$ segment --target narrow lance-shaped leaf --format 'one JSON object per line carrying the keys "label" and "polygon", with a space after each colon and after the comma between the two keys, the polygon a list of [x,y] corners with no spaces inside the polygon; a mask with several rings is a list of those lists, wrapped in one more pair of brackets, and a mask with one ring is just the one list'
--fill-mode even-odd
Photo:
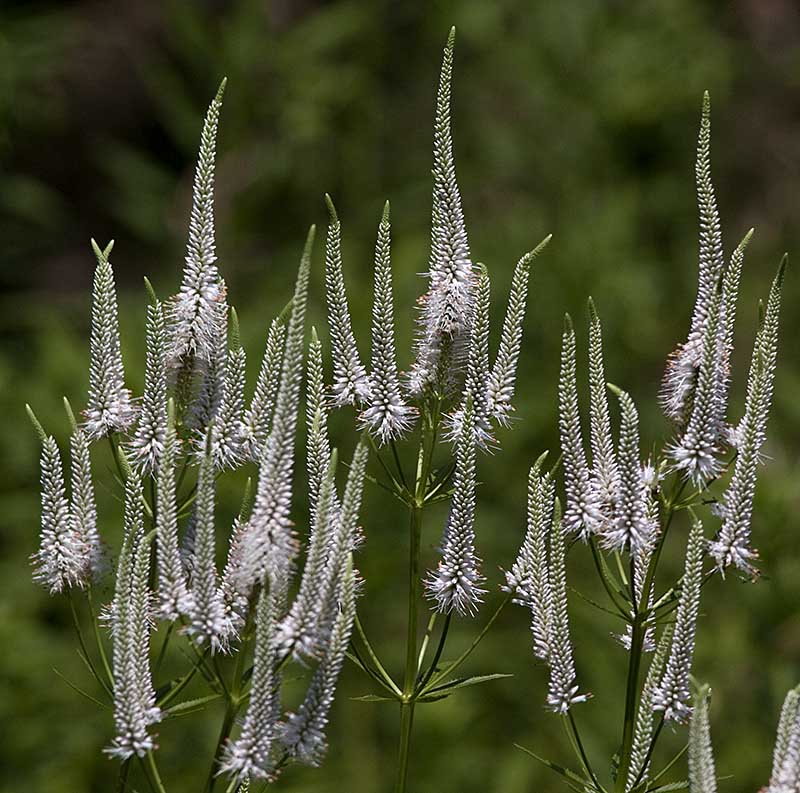
{"label": "narrow lance-shaped leaf", "polygon": [[392,289],[390,211],[389,204],[387,200],[379,227],[375,255],[374,294],[372,314],[372,339],[370,385],[370,399],[367,407],[360,416],[360,425],[378,438],[381,444],[397,439],[410,430],[417,412],[415,408],[407,405],[401,389],[396,360],[394,314]]}
{"label": "narrow lance-shaped leaf", "polygon": [[369,400],[369,383],[366,371],[360,359],[353,332],[343,273],[341,247],[341,225],[331,198],[326,194],[325,198],[330,215],[326,244],[326,269],[325,274],[326,294],[334,371],[332,391],[334,404],[339,405],[361,403]]}
{"label": "narrow lance-shaped leaf", "polygon": [[475,615],[485,590],[481,586],[484,580],[480,572],[480,560],[476,553],[474,528],[475,516],[476,460],[474,437],[472,395],[467,393],[464,411],[464,417],[456,448],[456,465],[452,501],[441,545],[441,559],[436,570],[430,572],[425,582],[427,596],[436,602],[434,607],[442,613],[448,613],[455,610],[462,615]]}
{"label": "narrow lance-shaped leaf", "polygon": [[566,494],[566,503],[563,521],[564,530],[569,533],[576,532],[584,540],[597,531],[601,516],[597,495],[592,484],[584,450],[576,380],[576,345],[574,328],[570,316],[566,315],[562,341],[561,364],[559,383],[559,426],[564,465],[564,474]]}
{"label": "narrow lance-shaped leaf", "polygon": [[109,257],[113,245],[113,241],[102,251],[93,239],[92,245],[97,261],[93,287],[90,352],[89,394],[84,416],[86,420],[85,429],[90,440],[96,440],[112,433],[127,431],[135,421],[136,415],[130,392],[124,385],[124,371],[121,353],[117,302],[113,272]]}
{"label": "narrow lance-shaped leaf", "polygon": [[512,401],[514,396],[518,364],[522,339],[529,281],[533,262],[549,243],[553,235],[548,235],[531,251],[522,256],[515,267],[498,350],[488,381],[487,395],[489,410],[494,420],[505,426],[509,423],[513,409]]}
{"label": "narrow lance-shaped leaf", "polygon": [[226,334],[220,324],[225,316],[217,309],[225,300],[225,288],[216,265],[214,217],[214,185],[217,132],[222,99],[226,83],[224,78],[205,116],[194,180],[193,196],[183,280],[179,292],[170,307],[170,346],[168,358],[171,367],[184,366],[188,358],[195,358],[202,364],[210,364],[215,357],[218,340]]}
{"label": "narrow lance-shaped leaf", "polygon": [[756,337],[750,369],[744,415],[735,433],[738,450],[733,473],[719,508],[723,522],[717,537],[710,545],[710,551],[721,571],[732,564],[748,574],[754,575],[753,562],[757,555],[750,542],[752,512],[758,467],[762,447],[766,438],[766,426],[771,405],[778,344],[778,329],[781,297],[786,261],[784,257],[771,289],[764,318]]}
{"label": "narrow lance-shaped leaf", "polygon": [[452,28],[444,52],[437,97],[434,138],[433,189],[431,248],[428,271],[429,289],[420,300],[419,328],[416,343],[416,360],[408,376],[411,394],[420,395],[429,389],[449,390],[459,375],[466,361],[473,312],[475,281],[454,161],[450,114],[453,55],[455,32]]}

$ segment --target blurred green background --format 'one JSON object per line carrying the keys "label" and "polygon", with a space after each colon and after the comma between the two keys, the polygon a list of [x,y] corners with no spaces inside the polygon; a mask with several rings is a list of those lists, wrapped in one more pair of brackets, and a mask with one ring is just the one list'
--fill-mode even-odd
{"label": "blurred green background", "polygon": [[[0,8],[0,262],[1,300],[0,565],[1,791],[108,792],[117,769],[100,751],[111,735],[111,717],[74,693],[52,670],[91,687],[75,651],[68,606],[31,583],[28,556],[36,548],[38,525],[38,446],[22,410],[29,400],[48,429],[66,441],[61,395],[82,406],[87,384],[89,290],[93,265],[88,239],[114,239],[128,380],[141,389],[145,273],[163,296],[177,289],[201,117],[223,74],[229,78],[220,131],[217,213],[219,262],[241,316],[251,371],[258,365],[268,321],[287,299],[306,225],[325,222],[323,192],[333,194],[343,223],[346,268],[356,329],[367,353],[373,239],[383,200],[391,198],[400,364],[408,366],[414,304],[428,252],[433,103],[442,47],[450,25],[458,25],[453,109],[456,161],[474,257],[488,264],[494,283],[494,340],[515,260],[549,232],[555,237],[534,271],[514,431],[501,433],[502,451],[480,462],[479,543],[489,581],[497,586],[522,537],[526,469],[543,448],[556,448],[555,392],[562,314],[567,309],[585,325],[585,298],[593,294],[605,323],[608,377],[630,390],[640,405],[648,445],[669,434],[654,402],[665,357],[686,332],[695,286],[697,241],[693,161],[702,90],[712,91],[714,171],[728,252],[751,225],[756,227],[744,273],[734,377],[734,416],[740,412],[758,297],[765,295],[782,251],[800,250],[797,216],[800,157],[800,9],[790,0],[597,2],[268,0],[184,2],[4,2]],[[784,691],[800,681],[800,579],[798,459],[800,418],[798,279],[790,260],[769,456],[758,490],[754,531],[764,574],[759,584],[716,580],[705,590],[695,672],[713,685],[712,728],[725,790],[755,790],[768,780],[775,723]],[[546,672],[533,662],[525,612],[509,608],[467,668],[472,673],[503,671],[516,675],[417,710],[411,791],[528,793],[560,789],[560,780],[511,745],[516,741],[558,761],[570,760],[557,720],[543,711]],[[341,680],[325,771],[289,770],[276,789],[364,793],[389,789],[394,765],[397,714],[393,707],[349,700],[372,689],[350,665]],[[402,666],[406,517],[370,491],[363,519],[367,541],[358,563],[368,581],[360,610],[392,672]],[[576,710],[590,753],[605,774],[620,734],[625,652],[608,637],[613,624],[574,597],[573,628],[580,679],[596,697]],[[171,793],[196,792],[219,724],[191,716],[162,726],[159,757]],[[597,590],[584,551],[570,554],[570,583],[591,594]],[[317,243],[311,319],[323,325],[322,245]],[[103,533],[118,537],[119,509],[110,492],[100,491]],[[426,564],[432,564],[442,515],[425,527]],[[334,432],[348,458],[354,440],[345,414]],[[239,479],[222,493],[221,514],[234,514]],[[452,648],[464,646],[477,624],[459,619]],[[676,541],[666,565],[677,572],[683,549]],[[684,736],[666,733],[661,761]],[[99,447],[94,461],[101,479],[109,460]],[[485,619],[499,598],[495,588],[478,619]]]}

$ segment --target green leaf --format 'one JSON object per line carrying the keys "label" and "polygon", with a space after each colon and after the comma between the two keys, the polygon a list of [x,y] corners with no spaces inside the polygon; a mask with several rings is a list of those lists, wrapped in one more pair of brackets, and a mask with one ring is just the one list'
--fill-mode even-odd
{"label": "green leaf", "polygon": [[184,714],[188,711],[192,712],[196,710],[202,709],[202,705],[220,698],[221,694],[213,694],[183,702],[168,708],[164,712],[166,716],[171,716]]}
{"label": "green leaf", "polygon": [[105,709],[109,709],[109,705],[89,694],[73,683],[55,667],[53,667],[53,671],[72,689],[87,699]]}
{"label": "green leaf", "polygon": [[580,791],[581,793],[585,790],[586,786],[593,788],[593,783],[573,771],[541,757],[530,750],[518,744],[513,745],[540,762],[566,779],[570,787],[574,790]]}
{"label": "green leaf", "polygon": [[483,683],[498,679],[512,677],[513,675],[505,673],[496,673],[492,674],[462,678],[458,678],[443,684],[436,686],[425,693],[418,701],[423,702],[435,701],[431,696],[440,698],[447,696],[454,691],[458,689]]}
{"label": "green leaf", "polygon": [[354,697],[350,697],[350,701],[371,702],[395,702],[397,698],[391,697],[386,697],[374,694],[368,694],[360,696]]}
{"label": "green leaf", "polygon": [[648,789],[648,793],[667,793],[671,791],[685,790],[689,788],[689,783],[687,779],[679,782],[672,783],[654,788]]}

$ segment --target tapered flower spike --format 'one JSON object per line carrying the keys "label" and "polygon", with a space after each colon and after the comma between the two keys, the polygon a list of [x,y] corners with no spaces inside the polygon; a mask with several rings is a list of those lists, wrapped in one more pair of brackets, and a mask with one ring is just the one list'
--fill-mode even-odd
{"label": "tapered flower spike", "polygon": [[[253,397],[245,417],[244,426],[246,448],[249,459],[257,462],[261,459],[261,455],[271,428],[274,405],[280,381],[280,376],[286,333],[286,321],[283,314],[272,321],[267,337],[266,346]],[[291,303],[287,308],[291,309]]]}
{"label": "tapered flower spike", "polygon": [[599,529],[601,514],[597,493],[592,483],[583,444],[576,380],[576,351],[575,334],[571,318],[566,314],[562,341],[561,364],[559,383],[559,426],[564,465],[566,496],[566,505],[563,522],[564,530],[569,533],[577,533],[584,541]]}
{"label": "tapered flower spike", "polygon": [[274,711],[275,695],[279,682],[275,667],[274,632],[281,594],[265,584],[260,593],[256,613],[256,633],[251,692],[240,735],[237,739],[228,744],[220,771],[242,780],[249,778],[270,780],[277,776],[274,752],[277,741],[277,719]]}
{"label": "tapered flower spike", "polygon": [[365,428],[383,444],[400,437],[410,430],[417,413],[416,409],[406,404],[400,385],[396,361],[391,259],[390,205],[387,200],[379,227],[375,254],[374,297],[372,313],[372,339],[370,385],[370,399],[367,407],[360,416],[360,426]]}
{"label": "tapered flower spike", "polygon": [[220,581],[220,587],[226,611],[231,620],[234,629],[238,632],[242,626],[249,609],[249,599],[236,589],[237,574],[244,562],[242,558],[242,544],[249,517],[252,509],[253,489],[252,478],[248,477],[239,513],[234,520],[231,531],[226,562]]}
{"label": "tapered flower spike", "polygon": [[308,354],[306,406],[308,495],[310,518],[313,526],[318,499],[330,464],[331,449],[327,423],[328,417],[325,395],[322,350],[322,346],[317,334],[316,329],[312,327]]}
{"label": "tapered flower spike", "polygon": [[51,594],[62,592],[71,587],[82,585],[86,581],[87,548],[84,541],[75,531],[66,494],[61,456],[55,439],[48,435],[44,441],[41,454],[41,529],[39,550],[31,557],[35,568],[34,579],[47,587]]}
{"label": "tapered flower spike", "polygon": [[330,215],[326,244],[326,262],[325,281],[334,372],[332,390],[334,404],[338,406],[367,402],[370,396],[368,379],[365,368],[361,362],[353,333],[343,274],[341,248],[341,225],[331,198],[327,193],[325,199]]}
{"label": "tapered flower spike", "polygon": [[691,713],[690,700],[690,675],[694,651],[697,619],[701,592],[703,555],[704,543],[702,522],[693,516],[693,522],[689,535],[683,581],[675,622],[674,634],[664,675],[654,699],[654,709],[664,711],[664,719],[684,723]]}
{"label": "tapered flower spike", "polygon": [[175,471],[177,451],[174,402],[170,400],[168,406],[168,414],[163,451],[158,464],[156,484],[157,488],[156,515],[155,519],[158,571],[158,612],[163,619],[174,621],[182,615],[192,615],[194,608],[179,550]]}
{"label": "tapered flower spike", "polygon": [[291,653],[298,661],[311,657],[317,652],[321,638],[317,629],[317,623],[320,610],[320,594],[325,581],[325,569],[329,550],[332,544],[340,516],[338,504],[335,499],[335,474],[337,455],[335,449],[331,454],[321,486],[309,541],[306,561],[298,593],[287,616],[279,624],[275,641],[279,658]]}
{"label": "tapered flower spike", "polygon": [[213,462],[208,445],[206,453],[201,461],[198,476],[196,505],[196,522],[191,582],[192,612],[188,632],[198,644],[209,644],[213,653],[221,650],[226,653],[234,633],[234,626],[225,606],[216,570],[215,525],[215,479]]}
{"label": "tapered flower spike", "polygon": [[710,732],[708,708],[710,689],[703,685],[694,697],[694,707],[690,723],[688,760],[690,793],[717,793],[716,773]]}
{"label": "tapered flower spike", "polygon": [[111,610],[111,625],[113,642],[114,714],[117,735],[105,752],[125,760],[135,754],[141,757],[156,747],[148,728],[162,719],[162,715],[157,706],[149,664],[151,620],[148,584],[150,561],[150,546],[144,532],[141,480],[137,472],[132,472],[126,483],[125,498],[125,533],[118,564],[115,595]]}
{"label": "tapered flower spike", "polygon": [[551,599],[551,609],[548,624],[548,663],[550,667],[550,678],[547,699],[547,708],[558,713],[567,713],[573,704],[587,701],[591,695],[587,693],[579,693],[574,663],[572,643],[570,638],[567,595],[565,556],[566,552],[566,539],[561,520],[560,502],[556,499],[550,536],[549,571]]}
{"label": "tapered flower spike", "polygon": [[697,371],[704,356],[704,341],[713,306],[717,299],[718,288],[724,265],[721,230],[715,194],[711,178],[710,149],[710,99],[707,91],[704,95],[695,169],[700,230],[698,290],[687,341],[678,347],[670,357],[664,377],[660,398],[665,415],[680,425],[686,423],[697,379]]}
{"label": "tapered flower spike", "polygon": [[[488,451],[495,442],[492,432],[488,399],[489,361],[489,331],[490,281],[486,268],[479,264],[473,323],[470,341],[465,388],[465,394],[471,394],[473,403],[473,421],[474,443],[484,451]],[[460,435],[465,415],[465,409],[463,404],[446,418],[445,431],[444,435],[447,440],[456,441]]]}
{"label": "tapered flower spike", "polygon": [[341,587],[340,606],[335,618],[326,652],[311,682],[305,698],[296,713],[289,713],[281,731],[281,741],[288,754],[301,763],[312,766],[319,766],[327,750],[327,742],[325,732],[336,687],[350,639],[355,618],[357,586],[356,575],[350,558],[345,568]]}
{"label": "tapered flower spike", "polygon": [[530,609],[534,654],[542,660],[547,660],[549,648],[549,623],[552,606],[547,551],[554,507],[555,483],[549,473],[539,474],[548,452],[544,452],[528,473],[527,531],[516,560],[510,571],[506,573],[506,590],[514,593],[514,602]]}
{"label": "tapered flower spike", "polygon": [[715,540],[710,543],[710,551],[721,571],[732,564],[751,576],[755,573],[753,562],[758,556],[750,542],[752,511],[760,452],[765,441],[767,421],[771,405],[778,344],[778,330],[781,295],[786,263],[785,256],[771,287],[765,315],[757,334],[749,373],[744,415],[736,432],[738,452],[734,466],[734,471],[719,508],[723,523]]}
{"label": "tapered flower spike", "polygon": [[216,470],[235,469],[245,462],[244,396],[246,371],[246,355],[240,341],[238,318],[235,309],[231,308],[231,347],[225,357],[219,406],[210,429],[210,448],[212,460]]}
{"label": "tapered flower spike", "polygon": [[221,106],[226,83],[223,79],[205,117],[194,181],[193,198],[183,280],[179,292],[170,307],[170,347],[168,357],[169,365],[174,368],[185,365],[187,360],[193,358],[202,364],[209,364],[214,359],[219,338],[226,334],[221,324],[225,317],[218,309],[219,304],[225,302],[225,288],[216,265],[214,217],[214,185],[217,131]]}
{"label": "tapered flower spike", "polygon": [[674,462],[674,469],[682,472],[685,478],[697,486],[702,486],[719,475],[724,466],[717,456],[721,450],[721,425],[724,414],[724,405],[720,403],[722,375],[722,362],[720,358],[720,320],[721,296],[718,290],[709,310],[702,343],[702,356],[692,399],[691,413],[685,429],[679,438],[666,449]]}
{"label": "tapered flower spike", "polygon": [[109,259],[113,241],[102,251],[93,239],[92,247],[97,259],[97,265],[94,277],[91,324],[89,389],[87,406],[84,412],[86,433],[92,441],[112,433],[127,431],[135,421],[136,415],[130,392],[124,385],[124,371],[120,345],[118,311],[113,271]]}
{"label": "tapered flower spike", "polygon": [[106,554],[97,528],[97,512],[93,482],[88,438],[81,428],[75,426],[71,439],[71,500],[70,509],[72,528],[77,543],[83,547],[83,572],[79,585],[83,586],[99,578],[106,568]]}
{"label": "tapered flower spike", "polygon": [[519,357],[521,347],[529,281],[533,262],[550,242],[552,235],[548,235],[532,250],[521,257],[514,270],[498,351],[488,381],[487,395],[489,411],[493,419],[502,425],[507,426],[514,408],[512,402],[514,395]]}
{"label": "tapered flower spike", "polygon": [[589,374],[590,396],[590,434],[592,457],[592,476],[602,514],[602,524],[601,531],[611,527],[619,493],[620,481],[620,472],[614,449],[609,412],[603,354],[602,326],[593,301],[590,297],[588,303],[590,320],[589,331]]}
{"label": "tapered flower spike", "polygon": [[312,248],[315,230],[312,225],[307,237],[300,263],[289,322],[280,385],[276,400],[272,429],[264,450],[260,467],[254,509],[243,536],[241,557],[243,561],[235,583],[236,590],[244,596],[269,572],[274,584],[279,573],[288,576],[297,548],[291,525],[290,516],[295,448],[294,447],[303,359],[304,328]]}
{"label": "tapered flower spike", "polygon": [[788,692],[782,707],[777,732],[773,756],[773,764],[768,793],[794,793],[800,780],[800,687],[796,687]]}
{"label": "tapered flower spike", "polygon": [[434,140],[433,193],[431,248],[428,271],[429,289],[420,300],[420,312],[415,361],[409,375],[409,384],[412,394],[419,396],[429,389],[449,390],[457,380],[466,361],[474,306],[475,280],[454,163],[450,113],[452,68],[455,33],[455,27],[450,32],[444,52],[437,97]]}
{"label": "tapered flower spike", "polygon": [[648,518],[645,499],[646,491],[642,483],[642,471],[640,458],[638,413],[630,395],[615,386],[609,385],[609,389],[619,398],[622,416],[617,457],[618,471],[618,488],[615,509],[610,526],[603,534],[602,539],[604,546],[613,550],[629,550],[632,556],[638,555],[651,545],[651,533],[652,527]]}
{"label": "tapered flower spike", "polygon": [[165,321],[162,304],[158,301],[147,307],[145,385],[140,414],[136,431],[128,447],[131,464],[145,474],[150,474],[155,471],[164,447],[166,428],[167,396],[166,347]]}
{"label": "tapered flower spike", "polygon": [[653,707],[656,691],[662,678],[667,657],[672,642],[673,626],[669,623],[664,630],[651,661],[645,681],[636,715],[633,743],[631,749],[631,759],[625,789],[627,793],[642,779],[646,778],[649,764],[647,755],[651,745],[654,729]]}
{"label": "tapered flower spike", "polygon": [[436,570],[429,573],[425,583],[426,595],[435,602],[435,608],[442,613],[449,613],[455,610],[462,615],[472,615],[476,613],[485,591],[481,586],[484,580],[480,572],[480,560],[476,553],[474,528],[475,516],[476,460],[473,423],[474,419],[472,395],[467,393],[463,421],[456,448],[456,465],[452,501],[441,545],[441,559]]}

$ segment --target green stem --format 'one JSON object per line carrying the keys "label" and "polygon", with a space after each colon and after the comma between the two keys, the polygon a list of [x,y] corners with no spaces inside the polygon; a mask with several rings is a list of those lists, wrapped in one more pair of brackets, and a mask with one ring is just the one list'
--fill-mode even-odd
{"label": "green stem", "polygon": [[447,638],[453,612],[449,612],[446,617],[438,645],[430,666],[422,679],[417,686],[417,692],[421,692],[425,687],[428,682],[435,671],[443,652]]}
{"label": "green stem", "polygon": [[117,786],[117,793],[123,793],[128,787],[127,781],[129,774],[131,761],[129,757],[121,763],[119,771]]}
{"label": "green stem", "polygon": [[395,788],[396,793],[405,793],[407,787],[408,767],[411,733],[413,724],[414,708],[414,702],[401,702],[400,709],[401,718],[400,735],[400,744],[398,758],[398,770]]}
{"label": "green stem", "polygon": [[109,683],[113,688],[113,675],[109,661],[106,654],[99,628],[98,620],[96,619],[92,596],[92,589],[90,585],[87,590],[87,601],[95,638],[102,664],[107,675]]}
{"label": "green stem", "polygon": [[388,673],[378,657],[367,637],[362,624],[357,613],[355,619],[355,624],[357,632],[367,652],[377,671],[377,673],[389,689],[398,696],[402,696],[402,692]]}
{"label": "green stem", "polygon": [[570,737],[577,756],[586,774],[588,775],[597,791],[602,791],[603,789],[600,785],[595,773],[592,768],[585,750],[573,715],[571,709],[567,713],[565,721],[569,726],[571,733]]}
{"label": "green stem", "polygon": [[80,646],[82,652],[92,674],[109,696],[113,698],[113,692],[106,683],[100,676],[88,652],[87,646],[84,638],[76,608],[73,595],[72,590],[68,590],[68,596],[73,622]]}
{"label": "green stem", "polygon": [[164,786],[157,768],[154,756],[152,751],[147,752],[147,765],[154,781],[156,790],[160,793],[166,793]]}

